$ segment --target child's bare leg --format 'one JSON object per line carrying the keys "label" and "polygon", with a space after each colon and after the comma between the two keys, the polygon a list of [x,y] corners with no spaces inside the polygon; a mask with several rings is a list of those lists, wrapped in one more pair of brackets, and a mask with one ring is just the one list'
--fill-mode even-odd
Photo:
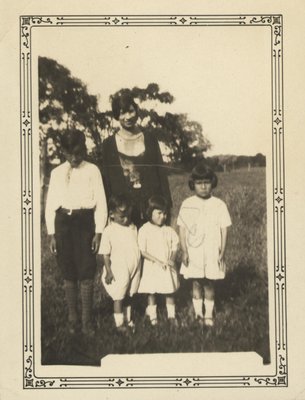
{"label": "child's bare leg", "polygon": [[123,311],[123,300],[114,300],[114,313],[122,313]]}
{"label": "child's bare leg", "polygon": [[203,307],[203,295],[201,285],[199,281],[197,280],[193,280],[193,298],[192,300],[196,318],[203,318],[202,305]]}
{"label": "child's bare leg", "polygon": [[156,298],[155,294],[149,294],[148,297],[148,305],[146,309],[146,313],[149,317],[152,324],[152,325],[156,325],[157,323],[157,311]]}
{"label": "child's bare leg", "polygon": [[132,297],[128,296],[126,296],[123,303],[125,318],[128,325],[128,326],[133,327],[134,325],[131,317],[132,307]]}
{"label": "child's bare leg", "polygon": [[166,304],[168,319],[175,319],[175,300],[173,295],[171,294],[167,295],[166,296]]}
{"label": "child's bare leg", "polygon": [[205,279],[203,287],[204,289],[204,298],[209,300],[214,301],[215,293],[214,282],[211,280]]}
{"label": "child's bare leg", "polygon": [[148,305],[156,305],[156,298],[155,294],[149,294],[148,297]]}
{"label": "child's bare leg", "polygon": [[124,321],[123,308],[123,300],[114,300],[114,318],[116,327],[118,328],[122,326],[123,326]]}
{"label": "child's bare leg", "polygon": [[211,326],[213,326],[213,317],[214,303],[215,293],[214,282],[210,280],[206,279],[204,283],[204,299],[205,313],[205,317],[204,315],[206,325]]}

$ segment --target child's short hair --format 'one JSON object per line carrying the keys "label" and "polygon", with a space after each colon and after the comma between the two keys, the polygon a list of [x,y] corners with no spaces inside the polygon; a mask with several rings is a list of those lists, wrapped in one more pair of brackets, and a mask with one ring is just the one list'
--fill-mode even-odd
{"label": "child's short hair", "polygon": [[86,139],[84,133],[79,130],[75,129],[67,129],[63,134],[61,138],[61,145],[63,150],[70,154],[74,153],[76,150],[86,152]]}
{"label": "child's short hair", "polygon": [[202,180],[206,179],[211,181],[212,187],[213,188],[217,187],[218,180],[216,175],[212,168],[208,166],[204,160],[202,160],[193,168],[189,181],[189,186],[191,190],[194,190],[194,181],[198,180]]}
{"label": "child's short hair", "polygon": [[149,221],[151,221],[153,210],[157,209],[162,211],[166,213],[168,213],[168,210],[169,206],[167,201],[163,196],[157,195],[153,195],[155,196],[150,197],[147,203],[147,206],[146,215]]}
{"label": "child's short hair", "polygon": [[138,114],[138,106],[135,102],[132,93],[129,89],[125,89],[114,95],[110,97],[112,108],[113,115],[116,120],[118,120],[120,115],[121,111],[124,112],[129,111],[130,107],[133,106],[137,114]]}
{"label": "child's short hair", "polygon": [[109,213],[113,212],[119,208],[125,206],[125,207],[130,209],[131,211],[131,205],[132,207],[129,197],[123,194],[119,194],[115,195],[112,195],[109,200],[108,205],[108,209]]}

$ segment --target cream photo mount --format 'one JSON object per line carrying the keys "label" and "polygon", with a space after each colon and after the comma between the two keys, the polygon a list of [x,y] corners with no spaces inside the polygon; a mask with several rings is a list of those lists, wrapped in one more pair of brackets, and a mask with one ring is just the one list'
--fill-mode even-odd
{"label": "cream photo mount", "polygon": [[[288,386],[287,361],[288,356],[287,343],[286,263],[285,222],[285,184],[283,94],[283,16],[278,14],[263,15],[259,14],[247,15],[68,15],[20,16],[20,125],[21,169],[22,269],[22,295],[23,341],[22,345],[23,361],[23,384],[25,389],[104,388],[108,389],[137,388],[213,388],[280,387]],[[270,74],[272,93],[272,102],[270,112],[272,127],[269,139],[272,144],[272,155],[269,166],[271,172],[272,200],[272,277],[269,269],[269,277],[272,281],[274,296],[274,319],[272,319],[275,341],[270,344],[274,351],[275,373],[263,375],[181,376],[113,376],[108,377],[90,376],[90,369],[87,376],[46,376],[36,372],[39,362],[35,357],[35,350],[40,339],[35,333],[35,314],[38,310],[34,306],[34,293],[40,282],[36,281],[35,269],[40,265],[34,265],[35,253],[39,247],[34,240],[35,203],[33,191],[38,189],[33,184],[33,133],[33,112],[32,51],[32,34],[33,30],[49,27],[63,28],[108,27],[141,27],[148,26],[156,28],[163,27],[233,27],[253,27],[270,30],[270,57],[271,61]]]}

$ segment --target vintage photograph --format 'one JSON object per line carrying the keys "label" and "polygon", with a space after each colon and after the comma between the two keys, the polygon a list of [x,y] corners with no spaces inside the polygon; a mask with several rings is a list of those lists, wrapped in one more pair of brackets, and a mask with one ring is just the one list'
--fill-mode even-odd
{"label": "vintage photograph", "polygon": [[22,0],[3,9],[0,50],[3,60],[2,100],[3,175],[1,203],[3,236],[1,257],[3,265],[1,351],[2,364],[0,397],[9,400],[58,391],[68,398],[133,396],[134,400],[153,396],[184,397],[256,398],[258,392],[281,399],[302,399],[304,395],[303,284],[303,219],[302,134],[303,96],[301,73],[304,64],[299,45],[303,30],[301,1],[256,4],[253,0],[221,3],[204,1],[144,3],[137,0],[129,2],[74,2],[27,2]]}
{"label": "vintage photograph", "polygon": [[102,358],[110,354],[218,352],[257,352],[263,363],[270,363],[268,295],[266,167],[270,160],[271,136],[270,104],[271,98],[269,34],[245,29],[241,35],[238,27],[214,29],[196,27],[192,29],[140,27],[120,28],[46,28],[36,40],[39,118],[41,246],[41,365],[100,365]]}

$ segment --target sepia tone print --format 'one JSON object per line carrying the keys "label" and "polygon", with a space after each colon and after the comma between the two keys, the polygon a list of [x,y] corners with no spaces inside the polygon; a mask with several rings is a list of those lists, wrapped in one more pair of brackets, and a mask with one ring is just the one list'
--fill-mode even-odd
{"label": "sepia tone print", "polygon": [[[287,386],[285,230],[285,210],[283,120],[282,15],[199,15],[147,16],[24,16],[20,18],[20,38],[22,205],[24,388],[73,388],[208,387],[238,387]],[[65,30],[69,27],[81,30],[87,27],[110,28],[131,29],[150,26],[157,31],[163,29],[198,29],[239,28],[242,35],[243,29],[268,29],[270,33],[270,84],[272,91],[271,127],[265,148],[255,154],[213,154],[213,134],[206,135],[204,125],[184,110],[161,112],[161,108],[179,101],[177,94],[152,79],[146,87],[136,86],[132,82],[118,89],[129,89],[139,108],[138,122],[145,135],[155,134],[160,144],[161,159],[150,164],[166,171],[170,193],[170,216],[168,224],[178,232],[177,219],[182,202],[195,193],[188,183],[194,166],[204,158],[216,173],[219,182],[212,192],[226,203],[232,220],[232,227],[228,230],[225,279],[218,280],[215,285],[215,319],[213,327],[195,320],[192,300],[192,282],[179,274],[180,286],[175,293],[176,321],[173,325],[167,320],[169,309],[163,295],[156,295],[158,324],[152,327],[145,313],[147,298],[146,294],[135,294],[132,305],[135,327],[118,333],[113,320],[113,303],[101,281],[103,260],[98,256],[98,266],[93,288],[93,317],[95,334],[91,337],[82,331],[71,334],[66,328],[67,316],[63,281],[55,259],[50,252],[44,217],[44,211],[51,171],[64,161],[60,138],[65,130],[78,128],[86,134],[88,161],[98,166],[103,174],[102,143],[119,132],[119,125],[109,107],[100,112],[97,101],[82,81],[82,76],[73,76],[66,65],[41,53],[37,59],[38,71],[33,71],[32,33],[47,27]],[[99,365],[103,374],[103,357],[113,354],[158,354],[191,353],[235,352],[256,352],[264,363],[269,364],[274,354],[275,375],[202,376],[198,367],[196,376],[145,376],[145,371],[139,376],[90,377],[90,370],[84,378],[67,376],[41,377],[36,375],[35,365]],[[147,182],[140,179],[147,165],[130,164],[134,159],[125,157],[119,166],[127,170],[126,175],[136,190],[143,189]],[[33,81],[35,74],[39,81],[39,132],[33,129]],[[41,338],[34,335],[38,309],[34,307],[35,293],[41,285]],[[33,177],[40,167],[40,207],[33,201],[34,195]],[[275,313],[270,317],[268,281],[274,292]],[[37,228],[33,221],[40,218],[41,247],[33,239]],[[181,248],[173,261],[174,268],[179,272],[183,256]],[[267,256],[267,233],[271,233],[272,255]],[[71,85],[72,93],[61,93],[61,85]],[[267,201],[272,205],[272,218],[267,221]],[[33,264],[38,247],[40,251],[41,265]],[[41,359],[37,359],[35,349],[41,339]],[[272,322],[276,342],[270,337],[269,326]],[[35,279],[37,269],[41,270],[41,283]],[[144,101],[151,101],[156,106],[149,108]],[[271,176],[271,189],[267,184],[267,176]],[[187,229],[192,233],[195,228],[192,224]],[[58,121],[52,125],[48,122],[53,119]],[[37,152],[41,157],[37,166]],[[116,90],[107,94],[114,97]],[[56,94],[53,99],[48,90]],[[152,150],[153,142],[147,147]],[[143,216],[145,210],[140,207]]]}

